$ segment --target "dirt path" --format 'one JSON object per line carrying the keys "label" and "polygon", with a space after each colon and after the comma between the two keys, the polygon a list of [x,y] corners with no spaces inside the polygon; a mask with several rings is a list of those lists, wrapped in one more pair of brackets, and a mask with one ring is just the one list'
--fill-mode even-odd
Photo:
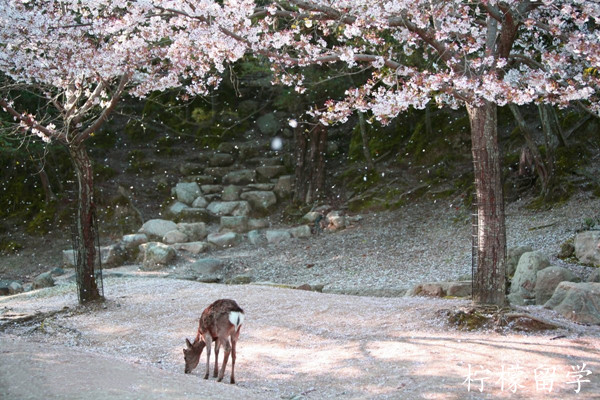
{"label": "dirt path", "polygon": [[[600,392],[600,327],[583,327],[570,324],[570,329],[534,335],[488,332],[464,333],[451,328],[439,317],[438,310],[469,304],[465,301],[416,298],[375,298],[327,294],[249,285],[243,286],[212,285],[171,279],[110,279],[106,286],[108,303],[84,312],[77,308],[72,288],[65,287],[0,299],[0,309],[4,314],[59,310],[67,305],[70,309],[35,324],[8,329],[0,337],[0,398],[123,399],[186,398],[359,399],[597,399]],[[203,364],[190,376],[183,374],[182,348],[185,337],[194,337],[199,312],[212,301],[224,297],[234,298],[246,311],[246,321],[239,344],[235,386],[202,380]],[[92,395],[79,393],[86,388]]]}

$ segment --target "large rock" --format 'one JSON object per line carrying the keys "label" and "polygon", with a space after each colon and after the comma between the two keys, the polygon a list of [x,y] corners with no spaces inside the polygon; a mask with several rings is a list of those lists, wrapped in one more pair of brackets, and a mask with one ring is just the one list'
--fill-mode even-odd
{"label": "large rock", "polygon": [[179,201],[188,205],[191,205],[196,198],[202,194],[200,188],[196,182],[180,182],[176,184],[175,190],[177,198]]}
{"label": "large rock", "polygon": [[166,233],[163,237],[162,242],[166,244],[171,244],[188,242],[189,240],[188,236],[184,233],[179,230],[175,229]]}
{"label": "large rock", "polygon": [[179,251],[185,251],[194,254],[198,254],[206,252],[210,250],[214,246],[206,242],[200,241],[194,241],[196,242],[179,243],[172,246]]}
{"label": "large rock", "polygon": [[335,231],[343,229],[346,227],[346,221],[344,216],[341,211],[332,211],[327,214],[326,219],[328,223],[327,228],[328,231]]}
{"label": "large rock", "polygon": [[178,227],[175,222],[169,220],[159,219],[152,219],[145,222],[139,230],[138,232],[141,233],[146,234],[150,239],[161,240],[167,232],[174,230]]}
{"label": "large rock", "polygon": [[583,283],[561,282],[556,289],[553,295],[543,307],[552,309],[558,312],[564,316],[578,323],[600,325],[600,283]]}
{"label": "large rock", "polygon": [[203,222],[198,222],[194,223],[177,223],[177,230],[183,233],[187,236],[189,241],[200,241],[206,238],[208,234],[208,230],[206,224]]}
{"label": "large rock", "polygon": [[234,163],[234,159],[232,155],[227,153],[212,153],[209,159],[209,162],[210,166],[215,167],[223,167],[232,165]]}
{"label": "large rock", "polygon": [[588,276],[587,281],[588,282],[593,282],[600,283],[600,268],[599,268],[595,270]]}
{"label": "large rock", "polygon": [[225,264],[221,260],[214,258],[205,258],[196,261],[190,265],[190,269],[195,276],[198,281],[205,282],[218,282],[222,279],[223,275],[223,271]]}
{"label": "large rock", "polygon": [[248,240],[252,245],[256,245],[258,246],[263,245],[267,243],[267,240],[264,233],[258,230],[253,230],[249,232],[248,233]]}
{"label": "large rock", "polygon": [[244,233],[249,230],[248,223],[249,220],[247,216],[222,216],[221,218],[219,232],[231,232]]}
{"label": "large rock", "polygon": [[12,295],[21,293],[25,290],[24,289],[21,283],[16,281],[12,281],[8,286],[8,294]]}
{"label": "large rock", "polygon": [[208,235],[207,240],[208,242],[213,244],[218,247],[232,247],[238,245],[242,240],[242,236],[235,232],[228,232],[224,233],[213,233]]}
{"label": "large rock", "polygon": [[168,265],[176,258],[176,252],[172,247],[159,242],[151,242],[140,245],[141,250],[144,256],[142,265],[142,269],[147,270],[156,270]]}
{"label": "large rock", "polygon": [[270,182],[270,180],[283,174],[286,172],[286,167],[281,165],[274,165],[272,166],[262,166],[256,168],[257,177],[259,181]]}
{"label": "large rock", "polygon": [[130,253],[123,243],[120,242],[115,244],[101,248],[102,262],[102,266],[108,268],[117,267],[123,265],[130,257]]}
{"label": "large rock", "polygon": [[280,177],[277,181],[273,190],[280,199],[284,199],[290,197],[293,191],[294,176],[290,175],[285,175]]}
{"label": "large rock", "polygon": [[288,229],[293,238],[304,238],[309,237],[313,234],[311,234],[311,230],[309,225],[302,225]]}
{"label": "large rock", "polygon": [[600,231],[584,231],[586,232],[581,232],[576,235],[574,244],[575,248],[575,254],[581,263],[590,264],[597,266],[600,266],[600,250],[599,246],[600,242]]}
{"label": "large rock", "polygon": [[556,266],[551,266],[541,270],[537,273],[537,277],[535,287],[536,304],[541,305],[545,304],[552,296],[557,286],[564,281],[577,282],[581,279],[571,271],[562,267]]}
{"label": "large rock", "polygon": [[33,282],[33,289],[38,289],[43,288],[50,287],[54,286],[55,282],[50,271],[41,274],[36,277]]}
{"label": "large rock", "polygon": [[200,194],[192,203],[192,207],[194,208],[198,208],[203,209],[201,208],[206,208],[208,204],[208,201],[201,195]]}
{"label": "large rock", "polygon": [[176,218],[180,216],[181,212],[186,209],[191,208],[186,204],[180,201],[174,201],[167,209],[167,216],[170,217]]}
{"label": "large rock", "polygon": [[139,245],[143,244],[148,242],[148,237],[144,234],[129,234],[123,236],[120,242],[128,251],[135,250],[139,249]]}
{"label": "large rock", "polygon": [[286,230],[269,230],[264,234],[266,234],[266,238],[268,243],[273,244],[277,244],[285,241],[290,239],[292,236],[290,232]]}
{"label": "large rock", "polygon": [[273,191],[250,191],[241,194],[241,199],[246,200],[252,207],[252,209],[260,213],[268,213],[277,202],[277,199]]}
{"label": "large rock", "polygon": [[522,305],[535,302],[535,288],[538,271],[548,267],[550,263],[548,257],[540,252],[535,251],[533,252],[527,252],[522,255],[517,266],[511,285],[510,293],[508,297],[509,301],[513,304]]}
{"label": "large rock", "polygon": [[251,183],[256,181],[256,171],[249,169],[242,170],[232,171],[226,174],[223,178],[223,182],[226,184],[243,185]]}
{"label": "large rock", "polygon": [[236,201],[240,200],[240,195],[242,188],[241,186],[233,185],[228,185],[223,188],[221,199],[224,201]]}
{"label": "large rock", "polygon": [[262,134],[272,136],[276,134],[281,129],[281,125],[278,119],[274,113],[267,113],[257,119],[256,124],[259,130]]}
{"label": "large rock", "polygon": [[250,204],[246,201],[232,201],[230,202],[213,202],[208,205],[207,210],[217,216],[248,216],[250,213]]}
{"label": "large rock", "polygon": [[520,246],[516,247],[507,249],[506,266],[506,275],[507,279],[513,277],[515,273],[518,263],[522,255],[527,252],[532,252],[533,248],[530,246]]}

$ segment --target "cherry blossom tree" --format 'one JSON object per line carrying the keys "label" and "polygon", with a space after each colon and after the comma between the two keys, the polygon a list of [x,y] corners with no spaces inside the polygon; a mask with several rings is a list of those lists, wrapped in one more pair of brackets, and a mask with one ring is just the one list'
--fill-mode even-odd
{"label": "cherry blossom tree", "polygon": [[[235,60],[244,54],[245,48],[239,41],[221,32],[220,26],[235,28],[230,21],[244,21],[244,17],[231,18],[228,9],[238,15],[244,12],[250,13],[254,8],[233,7],[226,9],[211,1],[202,1],[192,5],[181,2],[164,1],[84,0],[0,0],[0,72],[9,79],[0,88],[0,107],[13,117],[14,125],[10,133],[25,140],[32,136],[44,142],[56,141],[68,147],[78,182],[78,263],[77,274],[80,302],[86,302],[101,297],[93,270],[96,257],[94,219],[93,174],[85,143],[103,124],[115,109],[125,92],[139,96],[150,92],[184,85],[189,95],[203,94],[219,82],[219,73],[227,62]],[[19,109],[19,101],[13,89],[15,84],[26,85],[44,97],[45,109],[52,108],[51,118],[35,114],[36,110]],[[190,22],[169,10],[175,3],[188,13],[199,17]]]}
{"label": "cherry blossom tree", "polygon": [[472,1],[450,0],[290,0],[272,2],[256,11],[251,29],[240,35],[252,52],[268,56],[277,67],[279,82],[294,86],[299,92],[303,91],[303,76],[296,67],[317,63],[345,63],[348,67],[366,66],[371,69],[371,77],[366,84],[348,89],[344,101],[328,101],[324,106],[310,111],[325,124],[346,120],[354,111],[370,111],[384,123],[411,107],[421,109],[433,101],[439,107],[466,107],[470,120],[478,219],[477,273],[475,277],[474,302],[505,305],[505,271],[506,237],[500,154],[497,135],[497,106],[547,103],[563,107],[576,103],[595,115],[600,111],[598,92],[600,60],[600,3],[593,1],[569,0],[494,0]]}

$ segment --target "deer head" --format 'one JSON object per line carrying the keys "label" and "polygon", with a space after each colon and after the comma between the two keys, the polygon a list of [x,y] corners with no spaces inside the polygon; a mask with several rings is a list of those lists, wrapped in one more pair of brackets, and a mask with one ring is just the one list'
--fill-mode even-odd
{"label": "deer head", "polygon": [[200,357],[205,346],[205,342],[202,340],[197,340],[192,344],[186,337],[186,348],[183,349],[184,358],[185,362],[185,373],[187,374],[192,372],[196,368],[199,363]]}

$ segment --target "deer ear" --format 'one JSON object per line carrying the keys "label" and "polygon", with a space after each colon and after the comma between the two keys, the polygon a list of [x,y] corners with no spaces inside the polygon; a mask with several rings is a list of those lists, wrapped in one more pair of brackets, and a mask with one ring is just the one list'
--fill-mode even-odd
{"label": "deer ear", "polygon": [[190,349],[193,347],[190,341],[186,338],[186,344],[189,350]]}

